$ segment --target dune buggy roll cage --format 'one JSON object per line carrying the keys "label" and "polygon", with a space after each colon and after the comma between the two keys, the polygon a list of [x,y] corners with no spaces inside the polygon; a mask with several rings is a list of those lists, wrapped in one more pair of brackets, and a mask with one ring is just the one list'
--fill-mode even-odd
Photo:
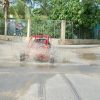
{"label": "dune buggy roll cage", "polygon": [[42,42],[43,44],[50,45],[50,36],[48,35],[34,35],[36,36],[32,36],[30,37],[28,45],[30,45],[31,41],[38,42],[36,43]]}

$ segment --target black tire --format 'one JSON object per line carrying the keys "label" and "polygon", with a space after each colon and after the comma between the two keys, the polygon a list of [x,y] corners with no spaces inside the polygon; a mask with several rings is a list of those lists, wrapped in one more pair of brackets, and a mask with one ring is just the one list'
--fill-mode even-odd
{"label": "black tire", "polygon": [[54,57],[50,58],[49,62],[52,63],[54,63],[54,58],[52,58]]}
{"label": "black tire", "polygon": [[21,53],[23,54],[20,54],[20,61],[25,61],[26,59],[25,53]]}

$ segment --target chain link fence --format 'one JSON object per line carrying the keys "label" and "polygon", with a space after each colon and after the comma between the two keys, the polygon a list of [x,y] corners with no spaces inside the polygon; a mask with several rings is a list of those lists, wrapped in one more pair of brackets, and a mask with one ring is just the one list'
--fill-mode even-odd
{"label": "chain link fence", "polygon": [[1,19],[0,22],[0,35],[4,35],[4,20]]}
{"label": "chain link fence", "polygon": [[[51,36],[53,38],[60,38],[61,34],[61,20],[37,20],[31,19],[31,33],[30,33],[31,35],[42,34],[47,34]],[[91,29],[80,27],[76,27],[74,23],[73,25],[73,22],[67,21],[66,24],[66,29],[65,38],[68,39],[100,39],[100,25],[97,26]],[[8,19],[8,30],[7,35],[12,35],[23,36],[27,36],[27,29],[28,21],[25,19]],[[0,20],[0,35],[3,35],[4,33],[4,20]]]}
{"label": "chain link fence", "polygon": [[32,27],[31,31],[32,29],[32,34],[38,34],[42,33],[43,34],[47,34],[54,38],[60,38],[61,26],[61,21],[57,20],[36,20],[38,21],[32,20]]}
{"label": "chain link fence", "polygon": [[93,31],[97,29],[94,27],[91,29],[86,28],[82,27],[76,27],[75,23],[74,25],[73,22],[70,22],[70,21],[66,23],[66,39],[98,39],[98,35],[95,34],[97,34],[96,31]]}

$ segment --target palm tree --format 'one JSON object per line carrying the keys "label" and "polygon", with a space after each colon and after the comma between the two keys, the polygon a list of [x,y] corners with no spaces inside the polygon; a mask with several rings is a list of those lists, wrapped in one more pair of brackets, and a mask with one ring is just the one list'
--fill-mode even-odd
{"label": "palm tree", "polygon": [[4,35],[7,35],[7,23],[8,13],[9,5],[9,1],[7,0],[3,0],[3,6],[4,12],[5,24],[5,28]]}

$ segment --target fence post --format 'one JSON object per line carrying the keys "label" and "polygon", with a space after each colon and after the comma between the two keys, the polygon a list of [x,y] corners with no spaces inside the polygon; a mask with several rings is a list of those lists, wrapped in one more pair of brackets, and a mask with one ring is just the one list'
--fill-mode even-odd
{"label": "fence post", "polygon": [[59,44],[66,44],[65,39],[66,26],[66,20],[62,20],[61,23],[61,38],[59,42]]}
{"label": "fence post", "polygon": [[31,29],[31,19],[29,17],[28,21],[27,32],[27,38],[29,38]]}
{"label": "fence post", "polygon": [[31,17],[30,6],[27,6],[25,10],[27,11],[25,11],[26,13],[27,25],[27,39],[29,39],[31,32]]}

